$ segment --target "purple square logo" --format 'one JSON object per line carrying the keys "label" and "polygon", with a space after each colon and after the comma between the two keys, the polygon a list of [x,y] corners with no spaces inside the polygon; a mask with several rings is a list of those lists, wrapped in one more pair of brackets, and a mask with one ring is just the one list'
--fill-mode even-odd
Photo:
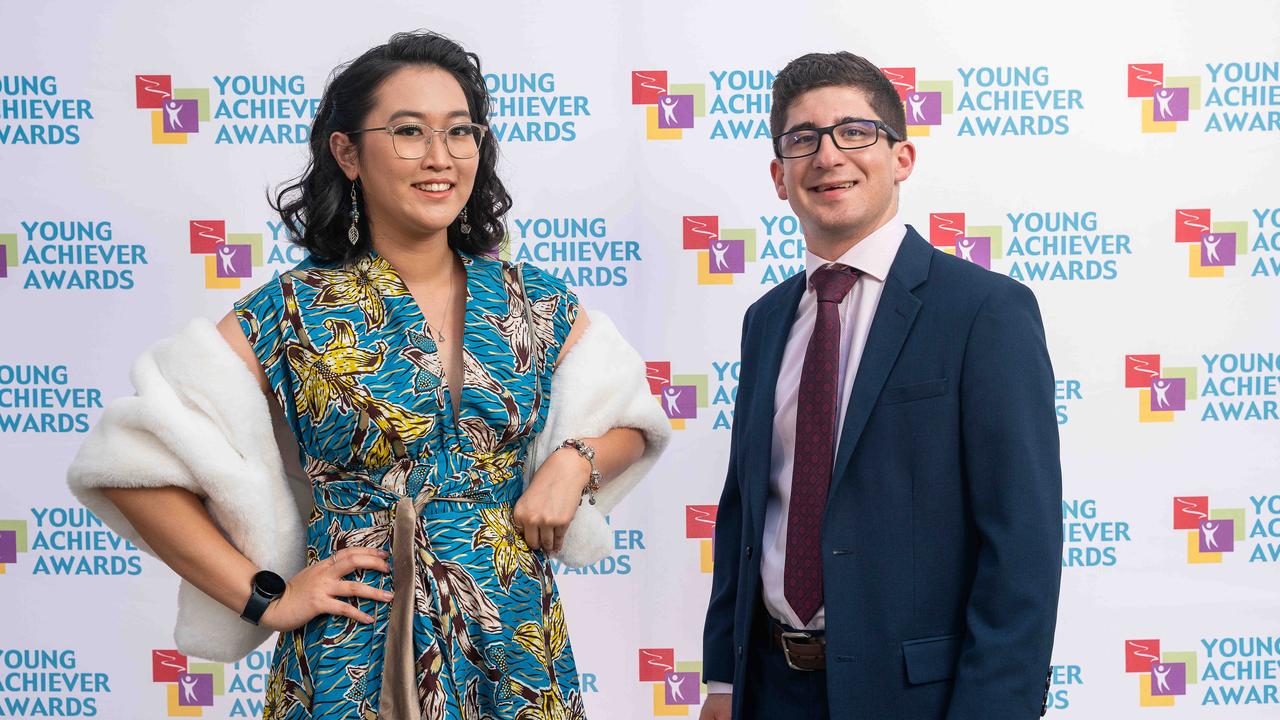
{"label": "purple square logo", "polygon": [[665,702],[669,705],[698,705],[701,701],[699,672],[671,672],[666,674],[664,681],[665,689]]}
{"label": "purple square logo", "polygon": [[709,257],[709,272],[714,274],[741,273],[745,271],[745,242],[741,240],[714,239],[708,243]]}
{"label": "purple square logo", "polygon": [[906,121],[908,125],[922,125],[926,126],[941,125],[942,121],[942,92],[912,92],[907,94],[905,101],[906,108]]}
{"label": "purple square logo", "polygon": [[222,278],[250,278],[252,274],[252,247],[248,245],[230,245],[224,244],[217,247],[216,254],[216,276]]}
{"label": "purple square logo", "polygon": [[660,393],[663,407],[668,417],[672,419],[691,419],[697,417],[697,388],[693,386],[685,386],[669,385],[662,388]]}
{"label": "purple square logo", "polygon": [[7,247],[5,243],[0,243],[0,278],[6,278],[8,270],[7,253]]}
{"label": "purple square logo", "polygon": [[955,248],[956,256],[979,265],[987,269],[991,269],[991,237],[958,237],[955,242]]}
{"label": "purple square logo", "polygon": [[1180,411],[1185,410],[1186,396],[1186,378],[1165,378],[1157,377],[1151,381],[1151,391],[1150,410],[1154,412],[1159,411]]}
{"label": "purple square logo", "polygon": [[213,703],[213,674],[205,673],[190,674],[183,672],[178,675],[177,681],[178,693],[178,705],[186,707],[211,707]]}
{"label": "purple square logo", "polygon": [[163,114],[163,128],[166,133],[191,133],[198,132],[199,126],[199,114],[198,101],[194,99],[178,99],[170,97],[163,100],[161,104],[161,110]]}
{"label": "purple square logo", "polygon": [[1180,696],[1186,694],[1186,663],[1169,663],[1157,662],[1152,664],[1150,672],[1151,678],[1151,696]]}
{"label": "purple square logo", "polygon": [[1234,520],[1228,519],[1205,519],[1199,523],[1199,552],[1234,552]]}
{"label": "purple square logo", "polygon": [[1186,121],[1189,117],[1189,88],[1177,88],[1161,87],[1153,90],[1153,120],[1158,122],[1173,121]]}
{"label": "purple square logo", "polygon": [[1235,266],[1236,262],[1237,240],[1235,233],[1202,233],[1201,238],[1201,265],[1207,267]]}
{"label": "purple square logo", "polygon": [[16,531],[10,530],[0,530],[0,564],[15,563],[17,560],[17,536]]}
{"label": "purple square logo", "polygon": [[658,127],[665,129],[686,129],[694,127],[694,95],[668,95],[664,94],[658,98]]}

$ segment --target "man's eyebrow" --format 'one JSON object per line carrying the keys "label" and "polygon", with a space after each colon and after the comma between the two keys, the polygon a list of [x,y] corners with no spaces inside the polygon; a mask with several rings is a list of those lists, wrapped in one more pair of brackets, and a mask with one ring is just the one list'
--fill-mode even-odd
{"label": "man's eyebrow", "polygon": [[[812,121],[805,121],[785,130],[783,134],[787,134],[793,132],[803,130],[813,129],[817,127]],[[846,115],[835,122],[834,125],[840,125],[846,123],[857,121],[869,122],[870,119]]]}

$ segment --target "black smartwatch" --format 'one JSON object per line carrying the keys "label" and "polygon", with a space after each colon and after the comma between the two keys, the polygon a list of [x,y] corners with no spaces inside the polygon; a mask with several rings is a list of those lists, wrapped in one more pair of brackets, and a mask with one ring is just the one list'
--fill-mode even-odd
{"label": "black smartwatch", "polygon": [[268,570],[262,570],[254,575],[251,582],[251,593],[244,610],[241,614],[241,618],[257,626],[263,614],[271,602],[284,594],[286,587],[286,582],[281,576]]}

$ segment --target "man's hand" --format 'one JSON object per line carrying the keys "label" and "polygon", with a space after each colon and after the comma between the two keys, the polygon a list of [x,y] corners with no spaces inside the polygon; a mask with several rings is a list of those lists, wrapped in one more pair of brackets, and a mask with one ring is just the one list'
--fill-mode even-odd
{"label": "man's hand", "polygon": [[731,720],[732,708],[732,695],[728,693],[718,693],[714,694],[709,694],[706,701],[702,707],[700,716],[700,720]]}

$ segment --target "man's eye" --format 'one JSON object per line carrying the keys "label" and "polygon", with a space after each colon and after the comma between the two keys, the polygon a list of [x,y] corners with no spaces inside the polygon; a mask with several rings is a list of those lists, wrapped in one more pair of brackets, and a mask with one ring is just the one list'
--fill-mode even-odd
{"label": "man's eye", "polygon": [[796,133],[791,135],[791,145],[802,146],[815,143],[817,137],[817,133]]}
{"label": "man's eye", "polygon": [[864,138],[868,135],[866,128],[859,126],[848,126],[841,129],[840,133],[843,138],[850,139],[860,139]]}

